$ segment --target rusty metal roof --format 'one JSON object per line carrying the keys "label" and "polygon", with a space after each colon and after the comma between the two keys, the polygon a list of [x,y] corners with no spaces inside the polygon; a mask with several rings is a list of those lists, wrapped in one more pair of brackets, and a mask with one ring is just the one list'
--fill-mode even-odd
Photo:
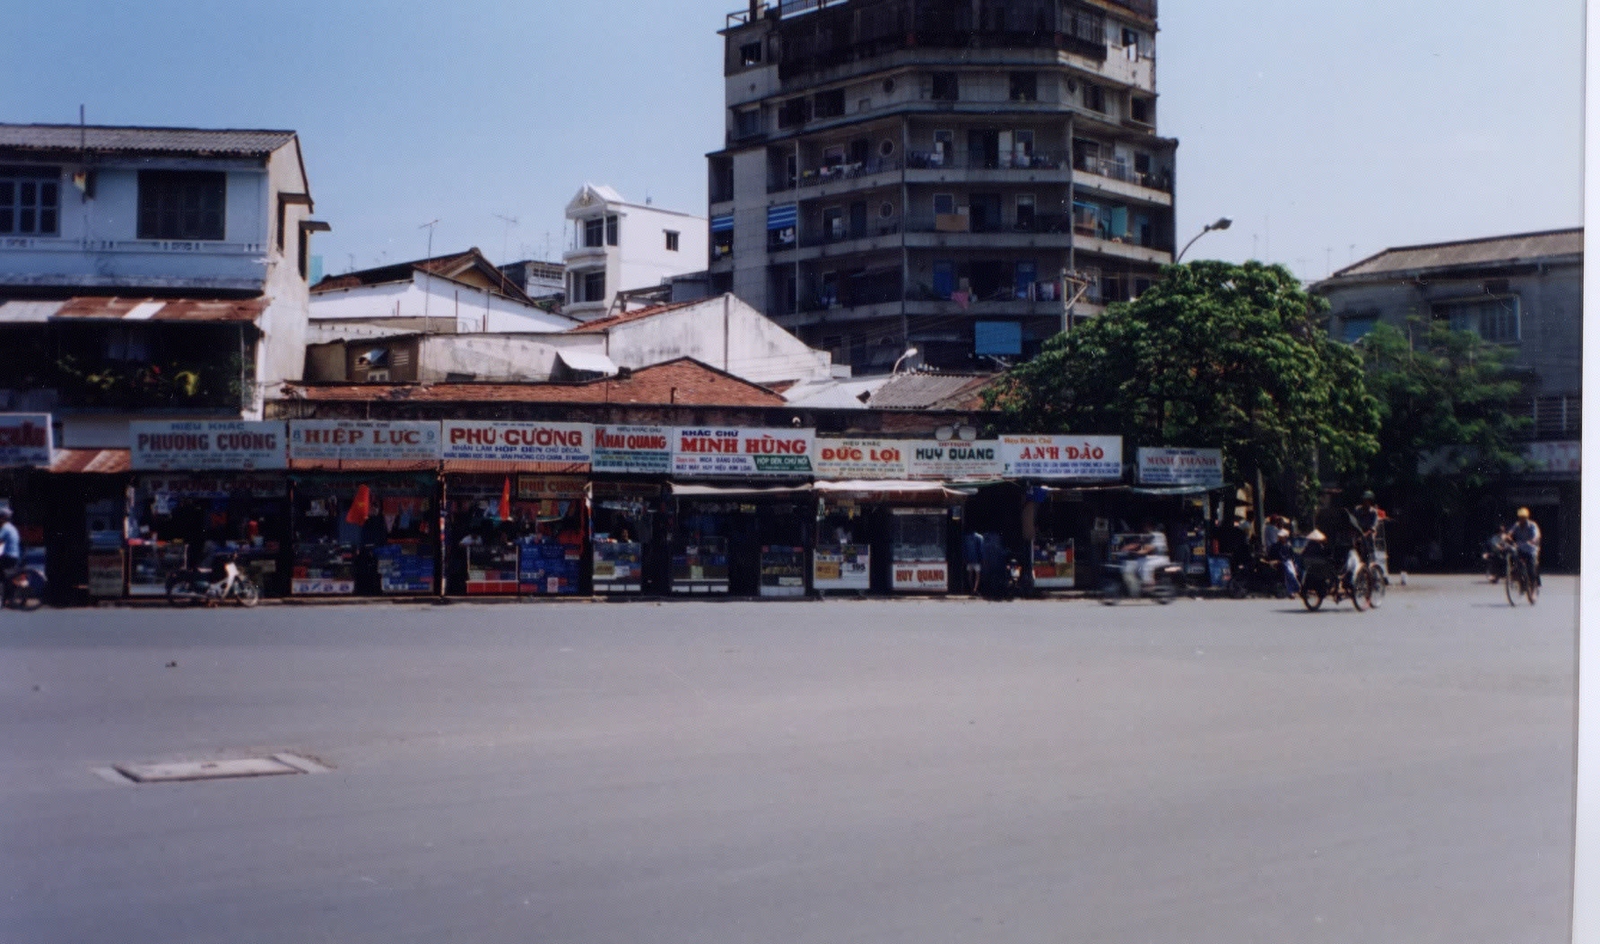
{"label": "rusty metal roof", "polygon": [[962,410],[976,408],[978,392],[995,378],[993,374],[957,373],[919,371],[894,376],[875,391],[865,405],[872,409],[895,409],[912,410],[945,409]]}
{"label": "rusty metal roof", "polygon": [[60,448],[53,451],[50,473],[116,474],[129,472],[131,468],[131,451],[127,449],[102,449]]}
{"label": "rusty metal roof", "polygon": [[1391,248],[1338,271],[1327,282],[1344,279],[1383,278],[1416,271],[1471,266],[1526,264],[1563,256],[1581,257],[1583,250],[1583,228],[1528,233],[1443,243]]}
{"label": "rusty metal roof", "polygon": [[253,323],[258,321],[270,302],[266,297],[235,300],[193,299],[145,299],[82,296],[58,301],[12,301],[0,303],[0,324],[37,323],[66,320],[168,321]]}
{"label": "rusty metal roof", "polygon": [[283,130],[214,130],[204,129],[27,124],[0,124],[0,148],[16,150],[123,152],[265,157],[296,138],[296,132]]}

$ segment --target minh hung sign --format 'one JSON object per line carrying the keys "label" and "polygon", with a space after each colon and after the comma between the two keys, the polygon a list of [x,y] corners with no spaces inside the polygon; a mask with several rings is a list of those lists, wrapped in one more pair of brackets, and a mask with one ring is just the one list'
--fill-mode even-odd
{"label": "minh hung sign", "polygon": [[51,418],[49,414],[0,414],[0,468],[32,467],[47,468],[51,464],[52,452],[52,439]]}
{"label": "minh hung sign", "polygon": [[814,474],[815,436],[813,429],[700,428],[678,428],[673,438],[672,475],[687,477],[708,477],[731,476],[769,477],[808,476]]}
{"label": "minh hung sign", "polygon": [[285,424],[281,421],[135,421],[129,423],[130,449],[130,467],[135,471],[281,470],[287,467]]}
{"label": "minh hung sign", "polygon": [[1138,482],[1145,485],[1194,485],[1210,487],[1219,487],[1224,485],[1221,449],[1157,447],[1142,447],[1137,450],[1138,466]]}

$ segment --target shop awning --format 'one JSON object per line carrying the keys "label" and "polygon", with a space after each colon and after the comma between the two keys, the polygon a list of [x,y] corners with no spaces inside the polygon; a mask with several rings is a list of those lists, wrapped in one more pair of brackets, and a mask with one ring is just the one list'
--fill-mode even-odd
{"label": "shop awning", "polygon": [[117,474],[129,472],[131,468],[131,449],[99,449],[61,448],[53,451],[49,472],[57,473]]}
{"label": "shop awning", "polygon": [[619,373],[619,367],[604,353],[589,351],[560,350],[555,356],[571,370],[582,372],[590,372],[610,376]]}
{"label": "shop awning", "polygon": [[797,496],[811,493],[813,489],[812,485],[766,487],[760,486],[730,485],[726,486],[674,483],[668,483],[672,494],[677,497],[707,497],[728,499],[746,497],[774,497]]}
{"label": "shop awning", "polygon": [[360,472],[438,472],[439,462],[432,460],[399,460],[369,459],[351,460],[290,458],[289,469],[293,471]]}
{"label": "shop awning", "polygon": [[841,480],[814,483],[815,490],[825,496],[848,497],[872,500],[890,500],[901,498],[918,500],[937,499],[945,501],[960,501],[969,496],[969,492],[950,488],[939,482],[907,480]]}
{"label": "shop awning", "polygon": [[515,474],[519,473],[551,475],[587,475],[591,469],[588,463],[535,462],[508,460],[479,460],[447,459],[440,463],[442,472],[456,474]]}

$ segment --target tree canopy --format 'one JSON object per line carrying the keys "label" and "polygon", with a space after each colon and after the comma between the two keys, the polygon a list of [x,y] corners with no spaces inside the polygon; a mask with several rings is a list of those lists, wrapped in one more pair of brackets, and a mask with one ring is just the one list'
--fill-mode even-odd
{"label": "tree canopy", "polygon": [[1039,357],[1010,371],[988,394],[1006,427],[1020,431],[1120,434],[1129,446],[1221,447],[1228,477],[1248,482],[1256,472],[1291,485],[1304,507],[1311,507],[1319,485],[1319,457],[1336,471],[1355,470],[1378,449],[1379,409],[1366,389],[1360,357],[1351,347],[1330,340],[1320,322],[1327,303],[1304,292],[1293,275],[1282,266],[1199,261],[1165,268],[1162,279],[1133,302],[1113,305],[1102,315],[1048,341]]}

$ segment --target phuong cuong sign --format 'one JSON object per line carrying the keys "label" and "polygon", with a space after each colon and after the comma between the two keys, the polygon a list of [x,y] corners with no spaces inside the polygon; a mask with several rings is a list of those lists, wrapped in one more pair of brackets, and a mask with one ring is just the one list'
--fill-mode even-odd
{"label": "phuong cuong sign", "polygon": [[287,466],[284,423],[280,421],[135,421],[129,423],[130,449],[130,467],[136,471],[282,470]]}

